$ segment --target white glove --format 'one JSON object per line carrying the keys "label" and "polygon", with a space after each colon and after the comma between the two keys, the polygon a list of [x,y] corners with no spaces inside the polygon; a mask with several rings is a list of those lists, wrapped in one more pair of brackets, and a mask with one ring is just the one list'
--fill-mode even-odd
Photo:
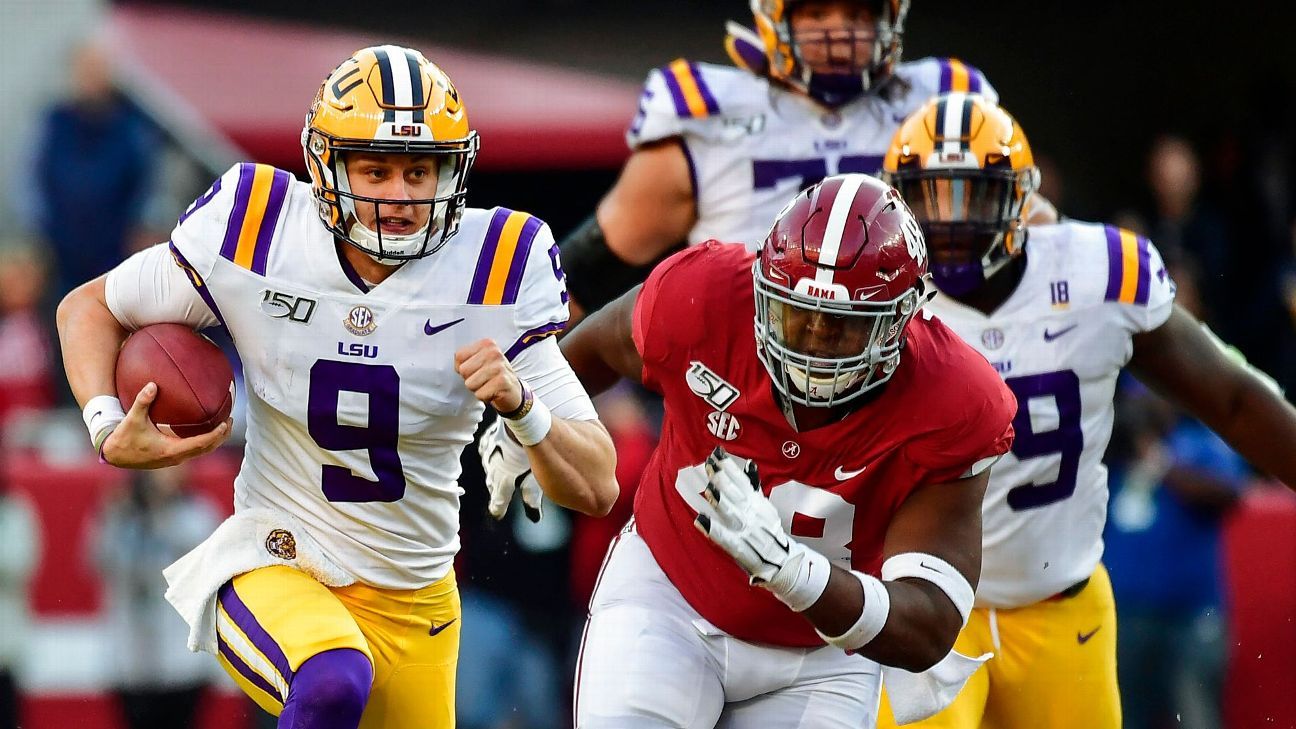
{"label": "white glove", "polygon": [[539,522],[542,516],[543,491],[532,473],[528,456],[522,446],[509,437],[501,419],[497,417],[486,429],[479,440],[477,446],[490,496],[488,511],[497,520],[502,519],[507,512],[515,492],[521,489],[524,513],[533,522]]}
{"label": "white glove", "polygon": [[714,508],[717,520],[700,513],[694,524],[712,541],[724,550],[749,574],[751,584],[763,586],[796,612],[803,611],[815,603],[826,588],[831,568],[827,558],[788,536],[783,527],[779,513],[762,491],[754,462],[748,462],[745,470],[721,448],[716,448],[707,459],[705,466],[709,481],[703,495]]}

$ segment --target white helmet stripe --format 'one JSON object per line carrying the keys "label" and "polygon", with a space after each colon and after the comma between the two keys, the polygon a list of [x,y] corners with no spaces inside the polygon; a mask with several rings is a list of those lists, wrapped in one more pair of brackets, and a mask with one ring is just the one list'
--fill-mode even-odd
{"label": "white helmet stripe", "polygon": [[858,174],[842,175],[842,178],[833,201],[820,250],[818,269],[815,276],[816,283],[831,285],[834,281],[834,271],[823,268],[835,266],[842,241],[845,226],[854,200],[864,180],[864,176]]}
{"label": "white helmet stripe", "polygon": [[966,94],[961,92],[952,92],[942,101],[944,112],[941,122],[943,141],[942,154],[956,154],[961,151],[960,140],[964,133],[962,120],[966,98]]}
{"label": "white helmet stripe", "polygon": [[411,76],[409,65],[406,60],[406,49],[393,45],[386,45],[381,47],[386,53],[389,60],[393,85],[393,98],[395,107],[405,107],[405,110],[397,110],[395,114],[395,125],[409,125],[413,123],[413,112],[408,108],[413,106],[413,85],[415,80]]}

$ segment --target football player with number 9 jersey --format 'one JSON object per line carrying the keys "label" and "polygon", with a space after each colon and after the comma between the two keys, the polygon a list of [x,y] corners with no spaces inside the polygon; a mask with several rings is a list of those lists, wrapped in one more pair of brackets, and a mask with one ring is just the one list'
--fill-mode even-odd
{"label": "football player with number 9 jersey", "polygon": [[[934,729],[1025,727],[1048,729],[1118,729],[1121,724],[1115,653],[1117,630],[1111,584],[1100,561],[1107,506],[1107,470],[1101,462],[1112,432],[1116,378],[1127,363],[1142,380],[1181,403],[1255,464],[1296,485],[1296,413],[1261,375],[1233,361],[1204,326],[1174,304],[1174,287],[1156,247],[1145,238],[1113,226],[1073,221],[1026,227],[1030,198],[1040,179],[1026,138],[1019,124],[989,97],[954,92],[933,98],[900,127],[886,159],[886,178],[901,192],[922,225],[939,293],[929,306],[955,332],[990,361],[1017,397],[1014,447],[992,471],[983,509],[983,562],[975,609],[955,648],[964,652],[997,654],[969,683],[951,707],[918,726]],[[892,726],[890,712],[882,711],[881,723]]]}
{"label": "football player with number 9 jersey", "polygon": [[457,549],[460,456],[488,405],[495,408],[548,495],[561,505],[604,514],[616,497],[612,443],[555,343],[568,318],[564,276],[550,231],[542,221],[521,211],[465,208],[466,181],[479,146],[458,93],[446,74],[415,50],[389,45],[362,49],[343,61],[322,83],[301,133],[310,184],[269,166],[246,163],[232,167],[182,215],[169,241],[137,254],[105,276],[77,288],[59,307],[59,326],[68,376],[101,457],[118,467],[151,468],[189,458],[219,445],[230,426],[186,440],[162,434],[147,418],[157,387],[147,386],[125,413],[113,386],[115,355],[128,331],[161,321],[228,328],[240,356],[247,385],[248,443],[234,489],[235,513],[209,540],[167,570],[168,597],[191,625],[190,648],[211,651],[243,690],[287,727],[323,729],[452,727],[460,616],[452,563]]}
{"label": "football player with number 9 jersey", "polygon": [[643,284],[585,320],[561,345],[574,370],[590,390],[604,389],[622,375],[662,394],[666,411],[661,440],[637,492],[634,519],[610,549],[592,599],[578,670],[575,706],[577,727],[799,727],[825,729],[873,726],[883,665],[898,667],[898,680],[939,662],[944,680],[911,686],[915,713],[933,712],[980,663],[949,651],[970,604],[979,569],[979,508],[990,465],[1010,447],[1013,398],[987,363],[921,308],[930,291],[921,232],[896,192],[869,175],[832,176],[798,195],[784,208],[756,258],[741,244],[702,243],[668,259]]}

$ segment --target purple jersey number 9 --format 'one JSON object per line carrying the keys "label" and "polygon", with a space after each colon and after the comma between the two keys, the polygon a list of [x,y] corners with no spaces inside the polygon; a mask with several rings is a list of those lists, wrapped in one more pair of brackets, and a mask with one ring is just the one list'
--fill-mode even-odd
{"label": "purple jersey number 9", "polygon": [[[400,378],[393,366],[324,360],[319,360],[311,367],[307,420],[309,434],[322,449],[333,451],[367,450],[375,481],[359,476],[343,466],[322,464],[322,491],[330,502],[395,502],[403,497],[406,485],[402,464],[398,453],[399,397]],[[368,395],[368,426],[341,425],[337,421],[340,394],[344,391]]]}
{"label": "purple jersey number 9", "polygon": [[[1031,483],[1019,485],[1009,490],[1006,502],[1015,512],[1040,507],[1066,499],[1075,492],[1079,461],[1084,445],[1081,423],[1081,403],[1079,379],[1073,371],[1065,370],[1033,375],[1006,378],[1005,383],[1014,394],[1018,402],[1018,410],[1013,419],[1015,435],[1012,452],[1020,460],[1049,456],[1060,456],[1057,479],[1053,482],[1040,484]],[[1058,414],[1058,424],[1055,429],[1037,432],[1033,429],[1029,407],[1031,399],[1052,398]]]}

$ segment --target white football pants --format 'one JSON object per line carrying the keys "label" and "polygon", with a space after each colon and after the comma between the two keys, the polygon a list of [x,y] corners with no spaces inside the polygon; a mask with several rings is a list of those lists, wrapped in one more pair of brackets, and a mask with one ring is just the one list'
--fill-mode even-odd
{"label": "white football pants", "polygon": [[817,648],[785,648],[749,643],[730,636],[701,617],[672,585],[631,523],[612,543],[593,596],[577,668],[574,707],[576,729],[785,729],[874,729],[880,693],[880,666],[871,660],[828,646]]}

